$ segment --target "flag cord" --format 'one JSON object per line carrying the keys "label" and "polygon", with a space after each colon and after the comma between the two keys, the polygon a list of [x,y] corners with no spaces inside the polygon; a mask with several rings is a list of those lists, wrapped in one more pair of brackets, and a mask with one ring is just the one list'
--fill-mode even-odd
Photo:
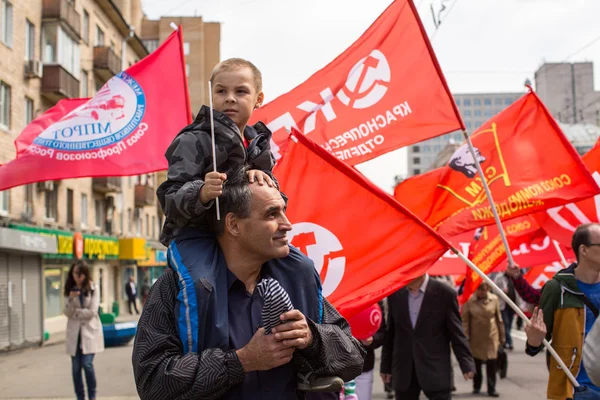
{"label": "flag cord", "polygon": [[[525,315],[521,309],[479,268],[470,260],[454,247],[452,247],[451,250],[489,285],[497,295],[502,298],[526,324],[531,324],[531,322]],[[545,347],[554,358],[562,370],[563,370],[575,388],[580,386],[576,379],[566,365],[546,339],[544,339],[543,344]]]}
{"label": "flag cord", "polygon": [[[212,89],[212,83],[209,79],[208,83],[209,93],[210,116],[211,138],[212,146],[213,168],[214,172],[217,172],[216,149],[215,143],[214,120],[213,110]],[[217,220],[220,220],[220,207],[219,200],[218,196],[215,200],[216,212],[216,216]]]}
{"label": "flag cord", "polygon": [[561,262],[565,268],[568,268],[569,265],[561,249],[559,244],[556,240],[552,240],[552,241],[557,252],[561,259]]}
{"label": "flag cord", "polygon": [[509,264],[511,265],[515,263],[514,262],[511,251],[499,216],[488,184],[482,169],[478,158],[470,138],[466,130],[463,130],[463,134],[465,138],[472,156],[478,172],[481,178],[482,183],[487,197],[490,205],[491,210],[494,216],[495,221],[498,227],[501,238],[504,245]]}

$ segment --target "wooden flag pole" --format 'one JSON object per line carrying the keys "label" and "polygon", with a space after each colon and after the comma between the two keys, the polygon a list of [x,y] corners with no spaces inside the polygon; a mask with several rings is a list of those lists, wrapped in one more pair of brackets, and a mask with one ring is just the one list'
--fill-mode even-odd
{"label": "wooden flag pole", "polygon": [[[217,172],[216,151],[215,139],[214,126],[213,101],[212,96],[212,84],[210,80],[208,82],[209,94],[210,116],[211,137],[212,145],[213,168],[214,172]],[[220,212],[219,197],[215,198],[216,206],[216,214],[217,220],[220,220]]]}
{"label": "wooden flag pole", "polygon": [[[531,322],[517,305],[480,269],[470,260],[459,251],[452,246],[451,250],[489,285],[497,295],[501,297],[505,301],[507,305],[511,307],[518,316],[521,317],[526,324],[531,324]],[[569,369],[553,348],[545,338],[542,343],[554,358],[562,370],[563,370],[575,388],[580,386],[575,378]]]}

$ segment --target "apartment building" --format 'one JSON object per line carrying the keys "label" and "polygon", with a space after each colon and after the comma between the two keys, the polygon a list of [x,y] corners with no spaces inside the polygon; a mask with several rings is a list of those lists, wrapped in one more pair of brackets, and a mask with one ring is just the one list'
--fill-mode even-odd
{"label": "apartment building", "polygon": [[[146,279],[153,279],[165,266],[164,248],[158,242],[160,218],[155,193],[157,182],[156,173],[143,176],[71,179],[36,183],[0,192],[0,350],[40,344],[46,331],[52,334],[64,330],[66,322],[62,315],[64,283],[71,263],[77,259],[84,259],[91,268],[93,279],[100,291],[101,305],[105,311],[111,311],[115,302],[121,305],[121,313],[125,305],[124,285],[132,274],[137,277],[139,285]],[[139,36],[143,18],[140,0],[0,0],[0,163],[6,163],[15,157],[14,140],[30,121],[54,105],[62,98],[92,97],[111,77],[146,56],[148,51]]]}

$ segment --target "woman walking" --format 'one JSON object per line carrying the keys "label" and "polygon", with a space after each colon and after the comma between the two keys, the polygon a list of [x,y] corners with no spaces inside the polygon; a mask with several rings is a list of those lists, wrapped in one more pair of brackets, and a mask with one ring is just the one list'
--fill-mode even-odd
{"label": "woman walking", "polygon": [[474,294],[463,306],[462,315],[464,332],[469,341],[471,350],[476,366],[476,372],[473,384],[473,393],[479,393],[482,385],[482,364],[486,362],[486,371],[488,395],[492,397],[498,397],[496,390],[496,369],[498,352],[505,342],[505,329],[500,310],[498,296],[488,292],[491,288],[483,281]]}
{"label": "woman walking", "polygon": [[65,302],[64,313],[68,318],[66,338],[67,353],[72,357],[72,373],[75,392],[78,400],[85,400],[85,394],[82,376],[82,368],[85,374],[89,400],[94,400],[96,396],[96,379],[93,364],[94,354],[104,351],[104,341],[102,327],[98,314],[99,302],[99,292],[91,280],[88,266],[84,262],[78,261],[71,266],[65,286]]}

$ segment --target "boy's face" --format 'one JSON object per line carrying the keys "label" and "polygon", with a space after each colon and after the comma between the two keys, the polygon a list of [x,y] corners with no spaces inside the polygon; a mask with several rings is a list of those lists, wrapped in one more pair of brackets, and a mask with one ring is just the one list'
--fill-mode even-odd
{"label": "boy's face", "polygon": [[250,118],[254,109],[261,105],[264,98],[263,92],[258,93],[254,82],[254,77],[250,68],[243,67],[238,69],[227,71],[221,71],[214,76],[213,83],[213,103],[214,109],[228,115],[238,127],[242,133]]}

